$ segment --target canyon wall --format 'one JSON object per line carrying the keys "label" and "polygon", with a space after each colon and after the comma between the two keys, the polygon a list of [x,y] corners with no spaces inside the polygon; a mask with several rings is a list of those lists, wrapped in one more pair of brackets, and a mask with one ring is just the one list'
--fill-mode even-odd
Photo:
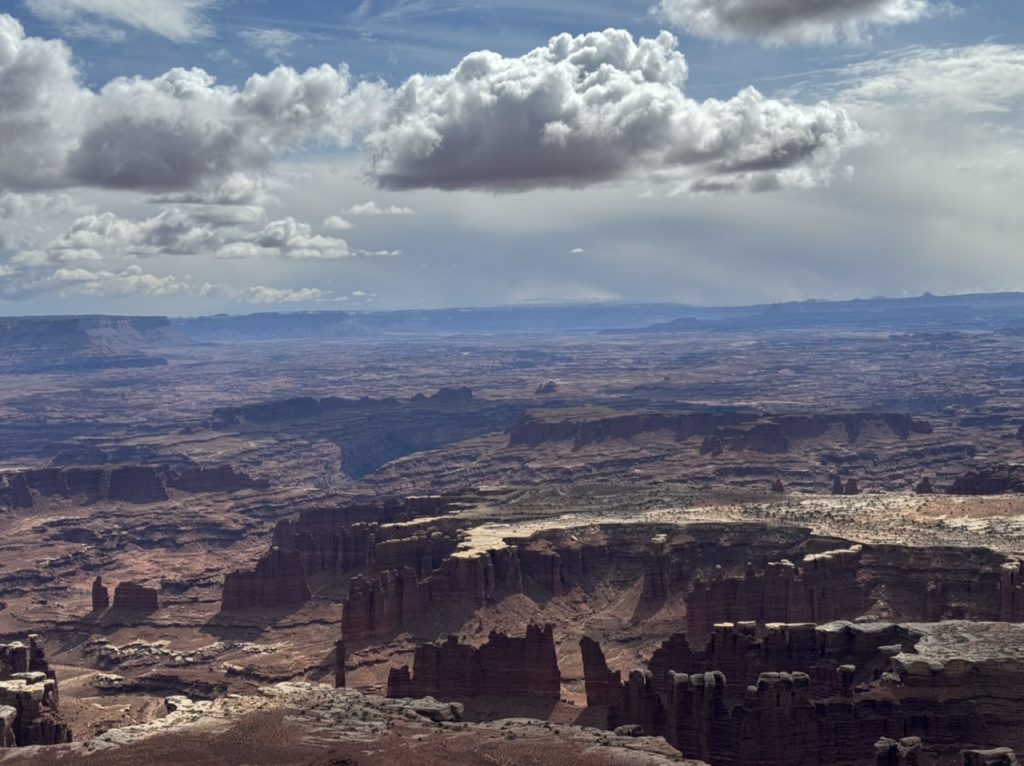
{"label": "canyon wall", "polygon": [[771,454],[788,452],[795,442],[826,437],[837,443],[856,443],[865,432],[880,433],[903,442],[915,434],[929,434],[934,431],[930,423],[904,414],[855,413],[832,415],[762,415],[746,411],[718,411],[677,413],[641,412],[595,414],[586,410],[583,414],[535,411],[526,413],[508,432],[510,445],[537,447],[545,443],[571,441],[575,449],[611,439],[627,439],[660,431],[670,433],[677,442],[697,436],[703,437],[700,454],[719,454],[723,451],[753,451]]}
{"label": "canyon wall", "polygon": [[270,485],[267,481],[253,479],[227,465],[207,468],[196,467],[177,472],[160,465],[120,465],[116,466],[76,466],[30,469],[0,473],[0,509],[14,510],[33,508],[38,498],[64,498],[83,503],[108,502],[124,502],[138,504],[156,503],[167,500],[169,488],[190,493],[215,492],[231,492],[243,489],[261,489]]}
{"label": "canyon wall", "polygon": [[[416,576],[412,579],[424,578],[443,565],[459,544],[455,531],[444,524],[444,516],[463,506],[463,498],[419,496],[408,498],[305,511],[295,520],[283,520],[275,526],[271,549],[252,570],[239,570],[226,575],[222,597],[222,611],[297,606],[309,600],[316,584],[331,585],[344,577],[358,572],[351,584],[356,611],[363,608],[360,598],[375,599],[366,622],[371,636],[384,629],[385,619],[400,620],[399,613],[393,608],[396,588],[405,582],[408,570]],[[384,602],[392,605],[387,611],[396,615],[386,619]],[[411,582],[407,591],[410,597],[415,589]],[[378,628],[371,627],[379,620]]]}
{"label": "canyon wall", "polygon": [[449,636],[445,643],[419,645],[415,652],[412,671],[408,666],[391,670],[388,682],[388,697],[417,697],[430,696],[443,700],[488,696],[517,698],[525,697],[557,701],[560,696],[560,677],[554,643],[552,625],[541,627],[530,624],[522,638],[492,632],[487,642],[479,647],[460,644],[455,636]]}
{"label": "canyon wall", "polygon": [[505,594],[520,592],[522,588],[522,577],[516,549],[511,547],[468,555],[455,555],[444,559],[439,567],[422,579],[411,567],[383,572],[374,577],[357,576],[352,579],[348,596],[343,600],[342,635],[347,642],[386,637],[398,631],[413,627],[419,621],[445,605],[462,605],[477,608]]}
{"label": "canyon wall", "polygon": [[[1001,646],[1024,635],[1019,627],[956,621],[921,625],[922,634],[909,627],[889,624],[771,625],[719,625],[705,647],[694,652],[680,633],[656,651],[646,669],[634,670],[617,689],[609,687],[610,674],[594,645],[585,647],[584,664],[589,701],[606,707],[607,727],[636,726],[648,735],[662,735],[686,757],[702,759],[715,766],[795,766],[814,763],[856,766],[873,763],[913,763],[918,754],[927,753],[930,763],[956,763],[963,743],[1020,750],[1024,743],[1024,660],[1014,646]],[[942,637],[942,651],[935,655],[936,634]]]}

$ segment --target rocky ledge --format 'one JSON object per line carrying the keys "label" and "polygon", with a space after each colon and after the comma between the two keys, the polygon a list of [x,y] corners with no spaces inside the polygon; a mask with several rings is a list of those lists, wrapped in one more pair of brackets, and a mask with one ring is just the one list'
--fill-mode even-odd
{"label": "rocky ledge", "polygon": [[659,739],[626,737],[607,732],[526,719],[511,719],[485,724],[461,722],[461,705],[426,699],[387,699],[351,690],[306,683],[284,683],[269,687],[252,696],[233,695],[210,702],[172,696],[165,701],[167,714],[147,724],[111,730],[87,742],[11,753],[4,764],[103,764],[107,766],[148,763],[170,766],[199,763],[302,764],[358,763],[362,766],[381,766],[415,758],[421,763],[477,764],[484,752],[495,762],[515,763],[536,762],[540,755],[548,762],[602,766],[660,766],[667,764],[702,766],[698,761],[679,761],[678,754]]}

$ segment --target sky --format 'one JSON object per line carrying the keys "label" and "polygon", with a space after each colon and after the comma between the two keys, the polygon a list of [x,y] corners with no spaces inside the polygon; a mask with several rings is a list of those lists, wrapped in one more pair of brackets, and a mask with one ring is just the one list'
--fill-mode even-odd
{"label": "sky", "polygon": [[1024,289],[1024,2],[1007,0],[353,0],[0,0],[0,314],[113,313],[185,315],[295,310],[375,310],[563,302],[672,302],[707,305]]}

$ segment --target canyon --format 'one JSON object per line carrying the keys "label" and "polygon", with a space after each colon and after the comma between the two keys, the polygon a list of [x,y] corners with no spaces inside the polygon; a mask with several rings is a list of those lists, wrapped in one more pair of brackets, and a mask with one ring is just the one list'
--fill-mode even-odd
{"label": "canyon", "polygon": [[158,320],[92,317],[9,321],[10,335],[0,344],[4,438],[0,443],[0,744],[5,764],[189,763],[206,753],[226,763],[390,763],[399,758],[477,764],[479,757],[606,764],[686,763],[722,766],[1013,764],[1024,749],[1024,421],[1017,302],[962,299],[705,311],[669,307],[509,310],[367,316],[351,313]]}

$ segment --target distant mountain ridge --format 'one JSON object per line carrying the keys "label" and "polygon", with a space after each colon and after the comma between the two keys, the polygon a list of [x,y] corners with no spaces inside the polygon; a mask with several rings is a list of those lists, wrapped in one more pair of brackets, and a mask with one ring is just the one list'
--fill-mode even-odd
{"label": "distant mountain ridge", "polygon": [[537,334],[670,335],[696,332],[764,329],[827,330],[903,333],[998,332],[1024,335],[1024,292],[938,296],[927,294],[915,297],[796,302],[725,307],[699,307],[680,304],[610,304],[530,305],[497,307],[383,311],[268,312],[245,315],[219,315],[177,318],[154,317],[72,316],[0,318],[0,372],[83,370],[155,365],[165,363],[158,351],[190,342],[224,343],[243,342],[373,340],[391,337]]}
{"label": "distant mountain ridge", "polygon": [[0,317],[0,373],[74,372],[118,368],[146,367],[167,364],[166,359],[152,352],[158,349],[182,345],[190,341],[165,317],[136,317],[90,315],[80,316]]}

